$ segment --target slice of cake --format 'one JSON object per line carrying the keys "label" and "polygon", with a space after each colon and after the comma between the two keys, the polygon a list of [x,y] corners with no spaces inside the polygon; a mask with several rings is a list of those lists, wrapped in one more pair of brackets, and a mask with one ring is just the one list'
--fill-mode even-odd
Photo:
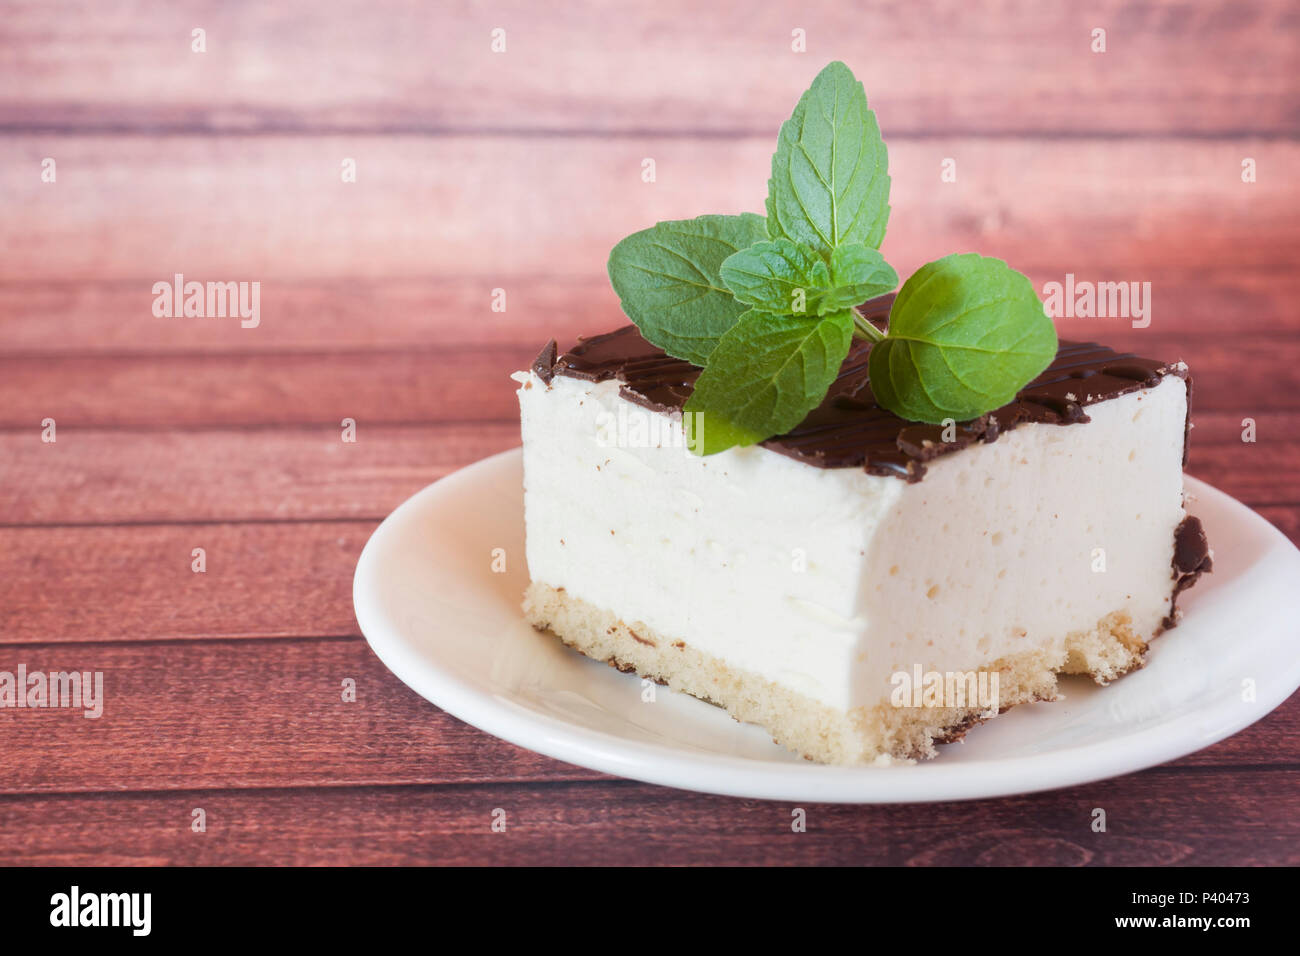
{"label": "slice of cake", "polygon": [[1002,261],[972,252],[950,253],[924,264],[903,283],[879,250],[891,216],[888,152],[862,86],[845,63],[831,62],[817,75],[779,131],[763,215],[746,213],[661,221],[616,243],[606,268],[630,327],[584,341],[562,356],[552,341],[527,372],[517,373],[523,430],[528,565],[527,619],[588,655],[718,704],[810,759],[847,765],[921,756],[1017,703],[1053,698],[1058,674],[1086,674],[1103,683],[1141,664],[1150,641],[1176,620],[1175,597],[1211,565],[1201,525],[1183,511],[1183,480],[1190,388],[1186,366],[1121,355],[1095,344],[1061,343],[1031,280]]}
{"label": "slice of cake", "polygon": [[[1150,641],[1177,621],[1176,598],[1211,564],[1201,524],[1184,512],[1182,470],[1186,452],[1190,383],[1186,366],[1145,359],[1086,343],[1061,342],[1056,359],[1009,404],[970,421],[943,426],[907,422],[876,404],[867,375],[868,343],[856,339],[824,401],[788,434],[705,457],[688,449],[681,413],[701,369],[665,354],[631,326],[586,340],[561,355],[551,342],[528,371],[518,373],[524,452],[527,558],[531,579],[523,604],[528,621],[587,655],[720,705],[811,760],[848,765],[922,756],[1017,703],[1054,698],[1059,674],[1086,674],[1102,684],[1142,664]],[[891,296],[861,308],[868,319],[887,313]]]}

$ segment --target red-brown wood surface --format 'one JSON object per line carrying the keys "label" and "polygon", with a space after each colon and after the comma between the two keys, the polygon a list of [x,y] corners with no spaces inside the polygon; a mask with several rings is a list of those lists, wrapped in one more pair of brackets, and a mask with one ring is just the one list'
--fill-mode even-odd
{"label": "red-brown wood surface", "polygon": [[[355,558],[380,519],[421,486],[518,441],[510,373],[552,335],[568,340],[622,321],[603,266],[613,241],[657,219],[761,207],[775,130],[818,67],[841,57],[863,78],[890,145],[893,214],[884,252],[904,275],[931,257],[971,249],[1005,257],[1041,285],[1064,277],[1151,282],[1153,320],[1060,319],[1063,338],[1093,338],[1192,364],[1197,388],[1190,473],[1230,493],[1300,542],[1300,279],[1300,31],[1293,2],[902,3],[426,3],[416,0],[136,3],[21,1],[0,22],[0,668],[103,671],[104,714],[0,708],[0,863],[480,863],[1297,864],[1300,860],[1300,702],[1295,697],[1248,730],[1179,761],[1111,781],[1010,799],[888,807],[808,806],[808,832],[791,833],[791,805],[704,796],[617,780],[518,749],[451,718],[407,689],[368,651],[351,610]],[[152,285],[173,277],[261,283],[261,321],[154,317]],[[358,442],[340,442],[341,419],[356,419]],[[1089,829],[1095,806],[1107,809],[1107,833]],[[206,550],[207,572],[191,572],[191,549]],[[957,182],[939,181],[943,160],[956,160]],[[191,832],[193,809],[205,809],[208,832]],[[506,29],[507,52],[490,51],[495,27]],[[1093,29],[1107,30],[1107,52],[1091,51]],[[191,52],[193,28],[206,30],[206,53]],[[44,418],[57,421],[57,442],[41,441]],[[656,181],[642,182],[642,159],[656,160]],[[790,50],[794,30],[805,31],[807,54]]]}

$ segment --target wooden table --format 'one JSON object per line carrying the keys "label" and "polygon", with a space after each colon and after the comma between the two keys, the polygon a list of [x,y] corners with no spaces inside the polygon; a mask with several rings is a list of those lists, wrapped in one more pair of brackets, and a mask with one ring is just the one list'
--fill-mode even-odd
{"label": "wooden table", "polygon": [[[1174,763],[1111,781],[1014,799],[933,805],[809,808],[807,834],[790,833],[791,806],[683,793],[605,777],[517,749],[456,721],[407,690],[369,652],[354,621],[349,591],[358,552],[380,518],[423,485],[519,441],[510,373],[553,334],[562,341],[621,322],[603,265],[616,239],[657,219],[760,208],[776,129],[818,68],[841,57],[863,78],[889,143],[894,187],[887,255],[904,276],[931,257],[971,249],[1004,257],[1035,280],[1151,281],[1153,321],[1061,319],[1059,330],[1190,362],[1198,385],[1190,472],[1232,494],[1300,541],[1300,378],[1295,261],[1300,248],[1300,54],[1290,2],[1007,4],[981,15],[962,4],[629,4],[584,3],[544,15],[524,0],[487,5],[396,0],[96,4],[19,0],[0,23],[0,668],[102,670],[106,701],[98,721],[69,710],[0,710],[0,863],[892,863],[1300,863],[1300,703],[1295,698],[1236,737]],[[153,315],[155,281],[259,281],[261,322]],[[1108,833],[1090,832],[1092,808],[1107,809]],[[492,832],[493,809],[506,810],[507,832]],[[940,182],[943,160],[955,159],[956,182]],[[1106,53],[1092,52],[1094,28],[1106,29]],[[345,418],[356,420],[357,442],[340,440]],[[505,29],[506,52],[492,52],[494,28]],[[1259,440],[1240,440],[1248,417]]]}

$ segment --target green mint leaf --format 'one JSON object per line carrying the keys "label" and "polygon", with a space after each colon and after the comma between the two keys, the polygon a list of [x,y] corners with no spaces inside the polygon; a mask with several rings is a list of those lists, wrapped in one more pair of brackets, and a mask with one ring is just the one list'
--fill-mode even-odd
{"label": "green mint leaf", "polygon": [[878,248],[883,238],[888,217],[890,182],[887,153],[874,113],[869,109],[863,88],[846,65],[837,61],[828,65],[816,78],[782,128],[772,161],[767,204],[767,231],[772,238],[783,236],[808,245],[828,260],[836,246],[858,242]]}
{"label": "green mint leaf", "polygon": [[817,310],[817,298],[830,284],[830,272],[826,263],[807,247],[784,238],[757,243],[732,255],[721,264],[720,275],[738,302],[773,314],[814,315]]}
{"label": "green mint leaf", "polygon": [[829,268],[809,247],[784,238],[758,243],[731,256],[721,266],[721,276],[738,301],[766,312],[795,315],[823,315],[850,308],[894,289],[898,283],[897,274],[877,250],[859,242],[837,247],[832,254]]}
{"label": "green mint leaf", "polygon": [[830,261],[831,290],[821,297],[818,303],[819,310],[824,313],[850,308],[896,288],[899,281],[896,271],[888,264],[877,250],[861,242],[838,246],[832,253]]}
{"label": "green mint leaf", "polygon": [[879,404],[905,419],[937,424],[948,418],[959,421],[972,419],[1010,402],[1019,390],[1044,370],[1057,354],[1056,332],[1028,278],[999,260],[968,253],[951,255],[925,265],[906,281],[892,305],[887,338],[873,346],[869,358],[870,384]]}
{"label": "green mint leaf", "polygon": [[607,267],[610,279],[625,312],[647,340],[672,356],[703,366],[719,339],[747,309],[736,301],[719,276],[719,266],[734,253],[766,238],[764,218],[750,212],[736,216],[708,215],[689,220],[666,221],[623,238],[612,250]]}
{"label": "green mint leaf", "polygon": [[851,344],[853,324],[851,312],[844,311],[821,318],[784,316],[750,310],[721,338],[684,409],[694,415],[692,450],[699,454],[709,455],[737,445],[751,445],[794,428],[822,400],[838,374]]}

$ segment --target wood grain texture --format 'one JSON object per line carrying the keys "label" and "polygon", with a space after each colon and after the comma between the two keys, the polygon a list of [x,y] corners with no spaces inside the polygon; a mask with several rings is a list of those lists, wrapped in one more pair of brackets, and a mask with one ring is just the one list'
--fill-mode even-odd
{"label": "wood grain texture", "polygon": [[[242,641],[162,642],[107,645],[0,646],[0,669],[13,673],[20,662],[30,671],[97,671],[103,674],[102,716],[85,718],[82,709],[0,710],[6,769],[0,793],[339,786],[375,783],[426,784],[598,778],[601,774],[564,764],[485,735],[424,701],[390,674],[359,637]],[[343,680],[355,680],[355,701],[343,701]],[[1259,752],[1248,747],[1252,763]]]}
{"label": "wood grain texture", "polygon": [[[0,428],[25,429],[37,439],[43,419],[56,420],[59,441],[47,446],[52,464],[75,442],[78,429],[110,427],[217,426],[310,426],[337,428],[345,417],[357,421],[358,446],[365,442],[365,428],[408,422],[505,422],[519,415],[510,372],[527,367],[550,334],[541,328],[519,336],[526,345],[334,353],[192,353],[160,359],[149,355],[25,358],[0,356]],[[1295,336],[1281,331],[1233,339],[1218,333],[1169,333],[1152,328],[1106,338],[1160,359],[1188,361],[1197,375],[1197,409],[1255,415],[1294,409],[1293,395],[1300,389],[1300,363],[1295,362]],[[1248,377],[1236,373],[1243,363],[1252,370]]]}
{"label": "wood grain texture", "polygon": [[[1296,768],[1252,769],[1247,786],[1230,769],[1167,769],[1053,792],[992,801],[890,806],[806,805],[807,832],[791,833],[792,805],[721,798],[625,782],[582,782],[519,786],[507,783],[449,787],[380,787],[301,790],[232,790],[145,794],[0,797],[0,864],[84,865],[105,862],[139,864],[420,864],[535,865],[564,861],[577,865],[641,864],[872,865],[1294,865],[1300,861],[1300,819],[1289,812],[1300,777]],[[191,811],[197,807],[206,811],[207,833],[191,833]],[[1092,811],[1106,809],[1107,833],[1091,832]],[[490,831],[495,808],[506,811],[506,832]]]}
{"label": "wood grain texture", "polygon": [[[0,670],[15,672],[20,662],[33,671],[97,671],[103,674],[102,715],[86,719],[81,709],[0,710],[6,769],[0,794],[345,786],[373,784],[501,783],[605,778],[601,774],[546,758],[489,736],[453,718],[410,691],[379,662],[361,639],[312,638],[308,639],[0,646]],[[1300,701],[1287,702],[1254,727],[1174,763],[1173,767],[1295,767],[1300,737]],[[629,699],[639,699],[641,682],[632,674],[623,678]],[[356,701],[342,701],[343,680],[355,680]]]}
{"label": "wood grain texture", "polygon": [[311,520],[345,518],[379,520],[414,492],[465,464],[520,444],[517,422],[365,427],[357,444],[343,443],[339,427],[187,430],[124,429],[75,431],[61,438],[57,456],[27,432],[0,432],[0,525],[175,522],[179,515],[190,522]]}
{"label": "wood grain texture", "polygon": [[[0,153],[0,180],[8,213],[0,222],[0,280],[132,279],[143,282],[142,292],[179,272],[195,280],[266,281],[316,277],[481,276],[490,289],[515,274],[599,277],[616,241],[659,220],[762,209],[777,126],[767,136],[732,139],[650,135],[620,139],[494,135],[460,138],[337,136],[120,137],[22,133],[7,137]],[[891,220],[883,251],[902,276],[940,255],[973,249],[1003,258],[1023,270],[1142,281],[1148,272],[1206,268],[1287,271],[1300,240],[1300,180],[1288,173],[1300,164],[1300,144],[1291,139],[992,139],[944,137],[890,144]],[[357,159],[357,183],[341,182],[341,160]],[[57,182],[41,182],[41,160],[56,159]],[[943,159],[956,160],[957,182],[940,182]],[[1257,162],[1257,182],[1242,183],[1242,159]],[[642,182],[642,160],[655,159],[656,182]]]}
{"label": "wood grain texture", "polygon": [[[1300,98],[1291,79],[1300,67],[1294,36],[1294,7],[1283,0],[1220,0],[1197,4],[1095,0],[1085,5],[1017,0],[988,7],[947,0],[936,3],[806,1],[797,3],[573,2],[560,5],[501,0],[492,3],[353,0],[343,2],[207,0],[165,5],[119,0],[110,12],[92,0],[25,0],[8,4],[0,44],[14,53],[0,60],[0,125],[118,130],[318,130],[453,132],[511,129],[537,132],[687,130],[708,134],[776,130],[821,64],[839,57],[862,79],[885,128],[890,133],[1063,131],[1069,134],[1296,132]],[[207,30],[207,53],[191,53],[191,29]],[[1092,30],[1107,29],[1106,53],[1091,53]],[[506,53],[492,54],[491,30],[506,29]],[[807,54],[792,53],[792,30],[805,30]]]}
{"label": "wood grain texture", "polygon": [[[538,275],[356,279],[262,280],[260,325],[255,329],[241,328],[238,321],[200,318],[156,318],[152,313],[151,280],[0,282],[0,355],[160,355],[187,352],[352,352],[541,343],[550,336],[565,344],[627,322],[600,263],[587,276],[557,277]],[[1058,326],[1063,337],[1093,339],[1139,349],[1148,333],[1227,331],[1244,336],[1300,327],[1294,304],[1300,300],[1300,277],[1289,271],[1197,269],[1152,271],[1140,278],[1151,283],[1152,319],[1150,328],[1136,331],[1125,319],[1062,319]],[[1066,269],[1028,271],[1038,290],[1049,282],[1063,282]],[[1079,281],[1133,280],[1128,273],[1105,274],[1077,273]],[[505,311],[492,310],[497,289],[504,291]]]}
{"label": "wood grain texture", "polygon": [[[1286,411],[1260,414],[1194,411],[1188,472],[1243,502],[1253,506],[1292,506],[1300,508],[1300,411]],[[1255,442],[1243,441],[1247,419],[1254,422]],[[1292,540],[1300,545],[1300,538],[1292,534]]]}
{"label": "wood grain texture", "polygon": [[[193,639],[357,634],[351,599],[352,573],[361,550],[377,521],[262,524],[178,524],[133,526],[0,528],[0,643],[48,643],[176,638]],[[195,547],[205,549],[206,571],[198,574],[191,569]]]}
{"label": "wood grain texture", "polygon": [[[1151,281],[1154,321],[1144,330],[1120,320],[1059,320],[1060,334],[1191,363],[1197,383],[1190,472],[1244,501],[1300,543],[1300,216],[1300,25],[1290,0],[1094,0],[1085,6],[1014,0],[987,7],[948,0],[739,4],[402,0],[188,0],[178,3],[12,0],[0,23],[0,667],[102,670],[107,700],[98,721],[71,711],[0,711],[0,864],[237,863],[1254,864],[1300,864],[1300,696],[1234,737],[1158,769],[1064,791],[964,804],[809,808],[808,833],[790,833],[790,806],[698,795],[606,778],[493,740],[416,697],[380,664],[357,634],[350,587],[357,554],[379,520],[412,492],[455,469],[519,441],[511,372],[552,335],[564,342],[623,323],[603,270],[612,243],[655,220],[761,208],[777,128],[822,63],[842,57],[863,79],[890,146],[893,212],[885,252],[903,276],[938,255],[971,249],[1003,257],[1034,280]],[[191,279],[261,283],[261,320],[154,318],[152,284],[179,271]],[[189,831],[193,807],[208,811],[208,833]],[[1107,53],[1088,51],[1093,28],[1107,29]],[[1108,833],[1090,832],[1093,807],[1107,810]],[[506,28],[507,53],[490,52],[492,28]],[[58,442],[40,442],[44,417],[58,420]],[[207,53],[190,52],[192,28],[207,30]],[[790,52],[792,29],[806,30],[808,54]],[[342,418],[357,419],[357,443],[341,442]],[[357,160],[358,182],[340,182],[343,158]],[[492,809],[507,811],[507,833],[490,832]],[[343,678],[357,680],[358,701],[340,700]],[[206,549],[207,573],[190,570],[194,547]],[[1258,182],[1241,182],[1243,159],[1256,160]],[[40,181],[44,158],[57,161],[57,182]],[[956,160],[957,182],[939,181],[945,158]],[[641,182],[642,159],[655,159],[656,181]],[[1257,441],[1242,442],[1243,418],[1254,419]]]}
{"label": "wood grain texture", "polygon": [[[381,519],[408,496],[460,466],[518,445],[518,424],[505,421],[366,427],[355,445],[343,443],[334,425],[251,429],[91,429],[67,432],[54,450],[40,441],[38,431],[32,428],[0,432],[0,525],[149,523],[200,522],[299,521],[317,519]],[[1244,414],[1195,410],[1189,472],[1250,505],[1295,504],[1300,498],[1300,413],[1287,411],[1255,413],[1256,442],[1242,442]]]}

